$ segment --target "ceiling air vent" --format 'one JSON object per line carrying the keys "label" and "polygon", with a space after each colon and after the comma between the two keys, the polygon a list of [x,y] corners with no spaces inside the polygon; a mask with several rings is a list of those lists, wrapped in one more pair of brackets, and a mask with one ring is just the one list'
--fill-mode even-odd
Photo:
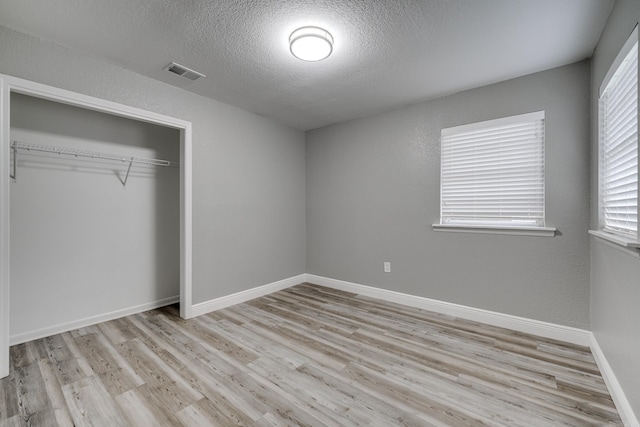
{"label": "ceiling air vent", "polygon": [[173,62],[164,69],[191,81],[194,81],[202,77],[206,77],[205,75],[193,70],[178,64]]}

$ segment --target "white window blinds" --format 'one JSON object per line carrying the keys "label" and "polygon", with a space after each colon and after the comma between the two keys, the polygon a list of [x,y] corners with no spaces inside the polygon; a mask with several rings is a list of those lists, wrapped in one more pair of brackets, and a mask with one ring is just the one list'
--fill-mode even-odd
{"label": "white window blinds", "polygon": [[545,190],[544,167],[544,111],[445,129],[441,131],[441,224],[477,225],[518,227],[544,227],[544,208]]}
{"label": "white window blinds", "polygon": [[600,132],[602,156],[601,187],[601,213],[604,230],[637,238],[638,234],[638,44],[636,40],[631,49],[617,66],[600,97]]}

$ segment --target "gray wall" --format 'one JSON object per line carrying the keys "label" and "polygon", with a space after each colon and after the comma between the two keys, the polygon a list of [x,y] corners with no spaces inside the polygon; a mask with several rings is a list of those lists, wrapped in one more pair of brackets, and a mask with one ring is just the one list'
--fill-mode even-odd
{"label": "gray wall", "polygon": [[[179,244],[179,168],[132,168],[125,187],[120,183],[126,176],[127,165],[84,160],[49,154],[19,151],[16,180],[11,183],[11,259],[10,326],[12,335],[26,333],[96,315],[179,295],[180,273]],[[73,148],[122,155],[179,161],[179,131],[17,94],[11,94],[11,139],[33,144]]]}
{"label": "gray wall", "polygon": [[[587,236],[589,209],[589,63],[576,64],[488,86],[429,102],[307,132],[307,272],[395,291],[576,327],[589,328],[589,241]],[[539,110],[546,110],[546,214],[548,226],[558,227],[559,233],[554,238],[434,232],[430,224],[439,222],[439,136],[442,128]],[[383,273],[383,260],[392,262],[392,273]]]}
{"label": "gray wall", "polygon": [[[597,238],[591,237],[591,314],[592,330],[595,336],[634,410],[636,417],[640,417],[640,334],[640,257],[622,249],[610,245]],[[640,2],[636,0],[617,0],[595,51],[592,61],[592,83],[591,87],[592,129],[591,160],[592,177],[591,196],[591,225],[594,230],[598,228],[598,134],[597,130],[598,118],[597,100],[599,88],[609,68],[633,29],[640,19]]]}
{"label": "gray wall", "polygon": [[297,275],[305,272],[305,196],[304,133],[269,120],[140,75],[93,57],[0,26],[0,73],[11,75],[190,121],[193,125],[193,301],[198,303]]}

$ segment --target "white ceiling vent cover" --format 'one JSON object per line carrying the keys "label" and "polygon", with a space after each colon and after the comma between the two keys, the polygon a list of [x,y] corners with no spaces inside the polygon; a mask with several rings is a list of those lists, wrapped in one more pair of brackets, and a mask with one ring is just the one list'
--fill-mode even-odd
{"label": "white ceiling vent cover", "polygon": [[191,81],[194,81],[202,77],[207,77],[203,74],[183,66],[174,62],[171,63],[164,69]]}

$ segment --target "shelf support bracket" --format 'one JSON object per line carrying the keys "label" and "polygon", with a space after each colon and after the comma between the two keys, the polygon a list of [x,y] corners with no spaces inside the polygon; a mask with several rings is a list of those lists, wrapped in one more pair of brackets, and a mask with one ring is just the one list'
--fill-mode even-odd
{"label": "shelf support bracket", "polygon": [[123,187],[127,188],[126,187],[126,185],[128,178],[132,165],[133,161],[133,157],[131,157],[127,171],[123,182]]}
{"label": "shelf support bracket", "polygon": [[17,149],[14,144],[13,146],[12,144],[13,161],[12,168],[12,172],[9,177],[15,181],[17,180]]}

